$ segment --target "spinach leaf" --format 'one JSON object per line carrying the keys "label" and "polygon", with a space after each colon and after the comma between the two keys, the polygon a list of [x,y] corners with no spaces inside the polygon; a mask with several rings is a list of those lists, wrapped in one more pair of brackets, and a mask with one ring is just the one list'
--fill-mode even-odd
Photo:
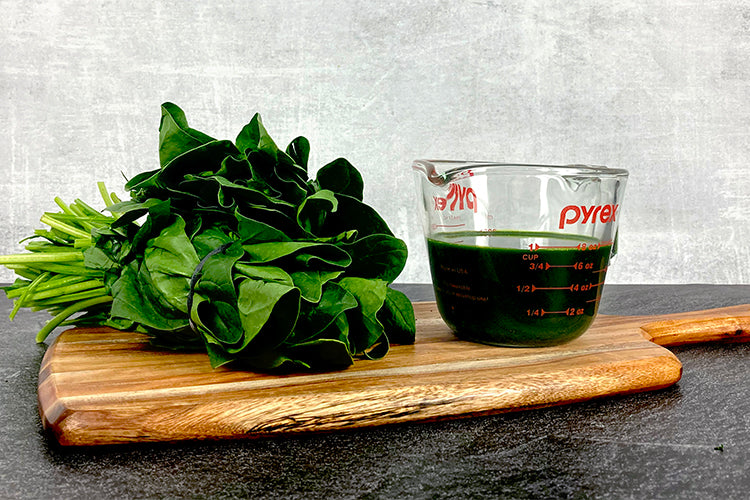
{"label": "spinach leaf", "polygon": [[247,264],[243,262],[236,263],[234,270],[236,276],[240,275],[269,282],[276,282],[290,287],[295,286],[294,282],[290,274],[283,270],[282,268],[268,265],[259,265]]}
{"label": "spinach leaf", "polygon": [[154,335],[162,335],[166,332],[182,330],[189,326],[187,316],[171,310],[168,301],[162,300],[162,295],[157,290],[146,267],[135,261],[124,267],[119,278],[113,283],[111,291],[113,300],[110,311],[110,318],[117,320],[125,320],[142,326],[150,333]]}
{"label": "spinach leaf", "polygon": [[210,136],[189,127],[184,112],[177,106],[170,102],[166,102],[161,106],[162,114],[159,129],[159,153],[160,163],[162,167],[166,165],[173,159],[183,153],[213,140]]}
{"label": "spinach leaf", "polygon": [[324,221],[316,235],[321,236],[333,236],[351,230],[356,230],[360,238],[372,234],[384,234],[394,236],[386,223],[374,209],[353,197],[343,194],[336,193],[334,196],[336,200],[336,210],[326,212]]}
{"label": "spinach leaf", "polygon": [[291,333],[298,318],[300,306],[300,294],[298,289],[281,283],[252,279],[242,279],[238,287],[238,308],[244,333],[242,342],[238,345],[226,349],[231,353],[237,353],[251,345],[251,352],[275,348],[286,340]]}
{"label": "spinach leaf", "polygon": [[319,370],[343,369],[353,364],[353,359],[350,354],[346,340],[331,338],[321,338],[297,344],[291,347],[285,352],[289,360],[294,362],[297,366]]}
{"label": "spinach leaf", "polygon": [[386,234],[372,234],[351,242],[344,242],[338,245],[352,257],[352,263],[347,269],[347,275],[384,280],[389,283],[393,282],[404,268],[407,257],[407,247],[402,240]]}
{"label": "spinach leaf", "polygon": [[286,152],[292,159],[295,163],[307,171],[309,155],[310,153],[310,142],[304,137],[301,136],[294,139],[287,147]]}
{"label": "spinach leaf", "polygon": [[277,156],[278,148],[266,130],[262,122],[260,115],[256,113],[248,124],[244,126],[235,141],[238,149],[242,152],[246,154],[250,151],[264,151],[275,159]]}
{"label": "spinach leaf", "polygon": [[363,354],[374,345],[380,341],[385,334],[384,328],[377,315],[385,301],[387,291],[387,282],[379,280],[351,277],[341,279],[338,283],[342,288],[354,296],[360,307],[355,312],[349,311],[348,316],[351,330],[349,338],[352,353]]}
{"label": "spinach leaf", "polygon": [[351,262],[351,258],[348,253],[335,245],[310,241],[281,241],[277,242],[265,242],[242,245],[246,253],[245,261],[252,263],[268,263],[283,259],[288,262],[293,261],[306,267],[319,266],[323,268],[332,270],[347,267]]}
{"label": "spinach leaf", "polygon": [[386,297],[383,307],[378,311],[377,316],[378,320],[382,323],[387,333],[389,341],[396,344],[411,344],[415,343],[416,328],[414,310],[411,302],[406,295],[399,291],[389,287],[386,291]]}
{"label": "spinach leaf", "polygon": [[335,213],[338,209],[338,200],[333,191],[327,190],[320,190],[308,196],[300,205],[297,211],[297,221],[300,227],[310,234],[319,235],[324,232],[325,223],[329,213]]}
{"label": "spinach leaf", "polygon": [[336,278],[341,275],[343,271],[309,270],[291,271],[290,275],[295,286],[299,288],[303,299],[309,302],[318,303],[321,299],[323,291],[323,287],[327,282]]}
{"label": "spinach leaf", "polygon": [[364,185],[363,180],[359,172],[344,158],[339,158],[322,167],[316,174],[316,182],[320,189],[326,189],[341,194],[351,196],[359,201],[363,201],[363,193]]}
{"label": "spinach leaf", "polygon": [[357,308],[359,304],[354,296],[336,283],[328,282],[324,286],[319,301],[315,303],[302,303],[299,319],[294,331],[285,343],[290,346],[318,337],[331,334],[329,330],[332,326],[337,325],[334,329],[337,338],[347,339],[349,331],[347,322],[344,312]]}
{"label": "spinach leaf", "polygon": [[237,222],[237,233],[240,241],[247,242],[256,242],[291,241],[291,238],[284,232],[269,224],[245,216],[236,210],[235,215]]}
{"label": "spinach leaf", "polygon": [[192,244],[185,233],[185,222],[178,216],[173,224],[163,229],[160,234],[148,243],[144,253],[143,264],[148,271],[154,288],[161,294],[162,302],[166,302],[171,309],[187,314],[187,298],[190,287],[189,283],[195,269],[199,263],[199,259]]}

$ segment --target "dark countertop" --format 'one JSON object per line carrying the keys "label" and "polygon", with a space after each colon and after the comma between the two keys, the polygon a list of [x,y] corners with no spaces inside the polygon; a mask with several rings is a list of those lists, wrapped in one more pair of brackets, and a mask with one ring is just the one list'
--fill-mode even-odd
{"label": "dark countertop", "polygon": [[[747,498],[750,481],[750,344],[713,344],[671,348],[685,367],[682,380],[672,387],[657,391],[595,400],[571,405],[445,422],[398,425],[324,435],[234,441],[104,447],[81,449],[60,448],[42,432],[36,397],[37,375],[44,348],[34,343],[34,336],[48,316],[24,311],[11,323],[7,318],[12,304],[3,296],[0,300],[0,326],[4,334],[0,357],[0,498],[565,498]],[[750,303],[750,285],[616,285],[606,286],[600,312],[611,314],[659,314]],[[430,300],[433,293],[428,285],[400,285],[415,300]]]}

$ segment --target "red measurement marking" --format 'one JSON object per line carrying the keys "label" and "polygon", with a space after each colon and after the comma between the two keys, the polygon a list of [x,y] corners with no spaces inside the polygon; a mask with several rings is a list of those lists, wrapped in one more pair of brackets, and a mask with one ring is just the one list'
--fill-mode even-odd
{"label": "red measurement marking", "polygon": [[608,266],[598,270],[592,271],[594,273],[604,273],[608,270]]}
{"label": "red measurement marking", "polygon": [[435,228],[447,228],[462,227],[466,225],[465,223],[460,223],[462,224],[458,224],[448,225],[449,224],[443,225],[433,224],[432,227]]}
{"label": "red measurement marking", "polygon": [[561,246],[544,245],[540,245],[536,243],[529,244],[529,250],[534,251],[541,249],[565,249],[592,250],[596,250],[604,246],[610,245],[614,242],[610,241],[605,241],[603,242],[594,243],[590,244],[582,243],[576,245],[570,246],[563,245]]}
{"label": "red measurement marking", "polygon": [[601,282],[589,284],[585,283],[575,283],[568,286],[552,287],[539,287],[533,284],[529,285],[516,285],[517,292],[522,293],[532,293],[540,290],[544,291],[549,290],[565,290],[573,292],[585,292],[600,286],[604,283]]}
{"label": "red measurement marking", "polygon": [[538,287],[532,284],[529,290],[528,286],[520,287],[519,285],[517,288],[519,292],[534,292],[538,290],[567,290],[576,292],[581,291],[587,291],[597,287],[601,286],[602,282],[594,284],[582,284],[578,283],[567,286],[557,287]]}
{"label": "red measurement marking", "polygon": [[531,285],[531,292],[533,292],[537,290],[570,290],[572,286],[558,287],[536,287],[535,285]]}
{"label": "red measurement marking", "polygon": [[534,243],[529,245],[529,247],[531,251],[535,251],[539,249],[576,249],[579,247],[577,246],[549,246],[539,245],[538,243]]}
{"label": "red measurement marking", "polygon": [[543,309],[541,309],[541,316],[552,314],[563,314],[567,316],[575,316],[584,314],[584,308],[579,308],[571,307],[567,309],[559,311],[546,311]]}

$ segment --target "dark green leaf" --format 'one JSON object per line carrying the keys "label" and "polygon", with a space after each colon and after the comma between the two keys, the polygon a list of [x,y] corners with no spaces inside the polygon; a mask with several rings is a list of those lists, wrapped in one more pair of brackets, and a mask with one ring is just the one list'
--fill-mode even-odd
{"label": "dark green leaf", "polygon": [[268,242],[242,245],[247,255],[243,260],[250,263],[269,263],[286,258],[302,264],[306,267],[314,265],[322,266],[326,269],[347,267],[351,262],[351,258],[345,251],[331,244],[306,241],[281,241],[279,242]]}
{"label": "dark green leaf", "polygon": [[295,286],[294,282],[291,276],[285,271],[282,268],[268,265],[257,265],[247,264],[240,262],[235,265],[235,269],[236,273],[253,279],[279,283],[289,287]]}
{"label": "dark green leaf", "polygon": [[152,331],[174,331],[183,329],[188,326],[187,315],[178,315],[166,304],[162,301],[160,293],[156,292],[156,287],[151,279],[147,269],[134,262],[124,268],[118,280],[113,284],[111,292],[113,297],[110,315],[115,320],[127,320],[142,325]]}
{"label": "dark green leaf", "polygon": [[288,146],[286,150],[287,154],[293,159],[295,163],[307,171],[308,167],[308,162],[310,150],[310,142],[304,137],[301,136],[294,139]]}
{"label": "dark green leaf", "polygon": [[[236,240],[228,227],[220,224],[216,224],[203,229],[192,238],[192,244],[200,259],[204,258],[207,254],[214,250]],[[237,244],[239,255],[241,255],[242,251],[241,247]],[[223,254],[230,254],[226,250]]]}
{"label": "dark green leaf", "polygon": [[267,223],[252,219],[243,215],[238,210],[235,214],[238,226],[237,230],[240,241],[258,243],[262,242],[285,241],[291,241],[291,238],[284,232],[279,230]]}
{"label": "dark green leaf", "polygon": [[289,348],[285,352],[290,359],[297,360],[298,365],[306,366],[313,369],[325,370],[338,369],[343,369],[353,364],[353,359],[349,352],[347,342],[337,339],[321,338],[323,339],[315,339],[308,342],[297,344]]}
{"label": "dark green leaf", "polygon": [[387,292],[387,283],[381,280],[368,279],[352,277],[341,279],[338,283],[342,288],[354,296],[359,304],[356,314],[348,314],[350,326],[349,339],[353,347],[353,351],[357,354],[363,353],[379,342],[385,333],[384,328],[376,315],[384,304]]}
{"label": "dark green leaf", "polygon": [[266,130],[262,122],[260,115],[256,113],[248,124],[240,132],[235,141],[238,149],[246,155],[248,150],[253,151],[262,151],[268,153],[275,159],[278,152],[278,148]]}
{"label": "dark green leaf", "polygon": [[329,214],[336,212],[338,209],[338,201],[334,193],[329,190],[322,190],[308,196],[300,205],[297,212],[297,221],[300,227],[311,234],[320,235],[325,231],[325,224]]}
{"label": "dark green leaf", "polygon": [[383,307],[378,312],[377,317],[383,325],[390,341],[396,344],[411,344],[415,343],[416,328],[414,310],[411,302],[406,295],[399,291],[388,287],[386,297]]}
{"label": "dark green leaf", "polygon": [[160,163],[163,167],[176,157],[187,151],[191,150],[214,139],[203,133],[189,127],[184,113],[179,107],[174,104],[166,101],[161,108],[162,114],[159,129],[159,151]]}
{"label": "dark green leaf", "polygon": [[300,301],[299,289],[275,282],[269,282],[248,278],[241,281],[238,288],[238,308],[244,332],[243,340],[238,346],[227,350],[231,353],[240,352],[253,342],[251,355],[265,349],[274,348],[283,343],[292,331],[299,315]]}
{"label": "dark green leaf", "polygon": [[350,164],[345,158],[339,158],[322,167],[316,174],[316,180],[320,189],[327,189],[340,194],[348,195],[362,202],[364,184],[361,176],[357,169]]}
{"label": "dark green leaf", "polygon": [[298,322],[292,335],[287,339],[287,343],[291,345],[306,341],[325,333],[336,321],[341,322],[335,330],[336,336],[348,341],[348,324],[344,313],[348,310],[357,308],[359,304],[354,296],[335,283],[329,282],[324,285],[320,299],[317,304],[303,303]]}
{"label": "dark green leaf", "polygon": [[177,216],[173,224],[163,229],[159,235],[148,242],[144,254],[143,264],[148,269],[154,288],[162,295],[162,301],[175,310],[187,314],[187,300],[190,280],[200,260],[184,230],[185,225],[183,220]]}
{"label": "dark green leaf", "polygon": [[295,286],[300,289],[302,298],[309,302],[317,303],[321,298],[323,291],[323,287],[327,282],[336,278],[343,273],[340,271],[309,270],[291,272],[290,275]]}
{"label": "dark green leaf", "polygon": [[337,201],[336,210],[325,213],[325,219],[319,230],[315,232],[316,236],[333,236],[351,230],[356,230],[359,237],[363,237],[373,234],[380,234],[393,235],[386,223],[374,209],[353,197],[341,194],[334,194]]}
{"label": "dark green leaf", "polygon": [[366,278],[375,278],[391,283],[395,280],[404,268],[407,258],[407,247],[403,241],[392,236],[384,234],[374,234],[358,239],[352,242],[346,242],[338,245],[352,256],[352,264],[346,269],[347,276],[354,276]]}
{"label": "dark green leaf", "polygon": [[198,328],[207,338],[207,343],[217,343],[223,346],[231,346],[235,345],[241,341],[243,336],[243,329],[238,310],[236,299],[230,303],[218,300],[209,301],[201,297],[201,299],[196,300],[192,316]]}
{"label": "dark green leaf", "polygon": [[[194,292],[211,298],[228,302],[236,302],[237,296],[234,284],[234,269],[237,262],[244,254],[241,245],[235,242],[222,251],[213,253],[209,257],[207,252],[203,257],[202,266],[194,284]],[[222,245],[210,249],[214,251]]]}

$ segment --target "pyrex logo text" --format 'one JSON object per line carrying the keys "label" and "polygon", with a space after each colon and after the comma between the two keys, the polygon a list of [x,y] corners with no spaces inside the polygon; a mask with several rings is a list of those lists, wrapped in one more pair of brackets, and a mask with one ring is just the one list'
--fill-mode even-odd
{"label": "pyrex logo text", "polygon": [[599,222],[606,223],[615,221],[616,212],[620,205],[616,205],[606,204],[608,205],[590,206],[583,206],[569,205],[563,208],[560,213],[559,228],[563,229],[566,224],[584,223],[595,223],[598,216]]}
{"label": "pyrex logo text", "polygon": [[476,195],[473,189],[468,187],[463,187],[457,184],[453,183],[449,186],[449,191],[446,197],[433,196],[434,206],[434,210],[444,211],[448,207],[451,211],[468,209],[477,212],[477,200]]}

